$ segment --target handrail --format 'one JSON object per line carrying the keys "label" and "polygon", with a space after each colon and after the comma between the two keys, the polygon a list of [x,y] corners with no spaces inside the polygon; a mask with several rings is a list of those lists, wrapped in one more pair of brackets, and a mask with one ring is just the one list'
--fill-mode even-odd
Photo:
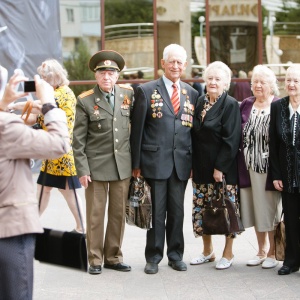
{"label": "handrail", "polygon": [[[139,37],[152,36],[153,34],[153,23],[127,23],[125,24],[120,24],[108,25],[104,27],[106,39],[108,40],[111,39],[123,38],[134,37]],[[151,27],[152,28],[147,28],[147,27]]]}

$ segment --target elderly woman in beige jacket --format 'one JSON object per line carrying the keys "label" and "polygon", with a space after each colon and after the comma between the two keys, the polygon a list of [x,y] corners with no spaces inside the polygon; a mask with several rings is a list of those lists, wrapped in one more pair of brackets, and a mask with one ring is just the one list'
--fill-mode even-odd
{"label": "elderly woman in beige jacket", "polygon": [[42,105],[41,110],[45,118],[45,122],[48,131],[40,130],[35,130],[25,125],[21,117],[8,112],[8,105],[17,99],[26,96],[26,93],[16,91],[16,87],[23,81],[29,79],[14,73],[7,85],[2,99],[0,99],[0,250],[0,283],[1,299],[32,299],[33,281],[33,259],[35,247],[35,234],[43,231],[39,218],[39,212],[35,189],[30,168],[29,158],[56,158],[69,151],[70,147],[69,137],[65,114],[61,109],[57,108],[54,99],[53,88],[37,75],[35,76],[36,94]]}

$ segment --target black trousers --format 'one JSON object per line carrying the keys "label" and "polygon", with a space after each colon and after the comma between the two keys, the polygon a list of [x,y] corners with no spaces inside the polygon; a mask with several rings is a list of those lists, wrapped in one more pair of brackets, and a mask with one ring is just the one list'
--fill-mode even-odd
{"label": "black trousers", "polygon": [[298,192],[294,193],[290,193],[282,192],[282,200],[284,216],[285,227],[286,233],[286,242],[285,259],[283,265],[291,267],[300,267],[300,193]]}
{"label": "black trousers", "polygon": [[152,211],[153,217],[152,222],[153,228],[147,231],[147,239],[145,251],[145,257],[147,262],[158,263],[162,260],[164,252],[164,247],[165,237],[166,235],[167,249],[167,256],[170,261],[178,261],[182,260],[184,249],[183,224],[184,214],[184,197],[187,181],[181,181],[178,177],[174,168],[170,178],[163,180],[145,179],[151,188],[152,206]]}
{"label": "black trousers", "polygon": [[27,234],[23,235],[0,239],[0,300],[31,300],[33,291],[33,260],[35,248],[35,234]]}

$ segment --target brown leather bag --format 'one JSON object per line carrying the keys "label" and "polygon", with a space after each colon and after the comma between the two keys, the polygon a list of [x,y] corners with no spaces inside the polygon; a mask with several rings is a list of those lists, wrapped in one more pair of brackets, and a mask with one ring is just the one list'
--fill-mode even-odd
{"label": "brown leather bag", "polygon": [[285,257],[286,240],[285,233],[285,225],[282,217],[281,216],[281,221],[276,225],[275,230],[274,238],[275,248],[275,256],[278,261],[284,261]]}
{"label": "brown leather bag", "polygon": [[[217,189],[218,183],[214,183],[214,194],[217,196],[212,197],[207,206],[203,209],[202,214],[202,224],[203,234],[209,235],[228,234],[230,233],[230,220],[228,210],[225,203],[225,198],[224,193],[219,193]],[[221,199],[216,198],[220,195],[221,194]]]}
{"label": "brown leather bag", "polygon": [[[214,183],[214,193],[215,195],[209,205],[204,208],[202,215],[202,223],[203,233],[211,235],[218,234],[240,233],[245,230],[240,217],[238,202],[234,203],[230,200],[226,193],[226,181],[224,177],[222,183]],[[211,207],[215,212],[205,212],[208,208],[210,211]],[[213,220],[217,217],[216,214],[218,214],[219,220]],[[228,214],[229,221],[227,221],[227,216]],[[213,227],[213,229],[209,229],[209,227]],[[203,216],[207,214],[210,216]],[[226,212],[224,211],[226,207]]]}

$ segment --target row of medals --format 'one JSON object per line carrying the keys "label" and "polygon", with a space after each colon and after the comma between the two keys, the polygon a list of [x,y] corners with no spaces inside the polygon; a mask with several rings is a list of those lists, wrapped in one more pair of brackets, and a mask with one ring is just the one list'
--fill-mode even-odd
{"label": "row of medals", "polygon": [[189,96],[187,94],[186,100],[184,104],[184,112],[181,116],[182,124],[184,126],[192,127],[193,119],[194,110],[193,109],[193,105],[191,105],[189,100]]}
{"label": "row of medals", "polygon": [[[153,94],[151,96],[151,101],[152,117],[155,118],[161,118],[163,115],[162,110],[163,104],[163,100],[161,97],[161,95],[157,93],[157,90],[155,90]],[[182,118],[182,125],[192,127],[192,120],[193,110],[189,108],[191,107],[190,103],[189,98],[187,95],[187,100],[184,105],[184,112],[187,114],[183,114],[181,118]]]}
{"label": "row of medals", "polygon": [[157,90],[155,90],[153,94],[151,96],[151,107],[153,114],[152,112],[152,117],[155,118],[162,118],[163,114],[162,111],[163,103],[163,99],[162,99],[160,94],[157,93]]}

